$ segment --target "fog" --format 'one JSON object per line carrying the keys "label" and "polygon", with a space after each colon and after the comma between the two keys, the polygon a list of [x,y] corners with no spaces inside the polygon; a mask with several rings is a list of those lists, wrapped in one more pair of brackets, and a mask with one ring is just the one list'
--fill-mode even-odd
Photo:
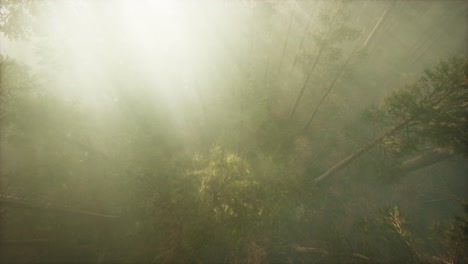
{"label": "fog", "polygon": [[467,145],[468,55],[467,1],[264,0],[138,1],[114,0],[102,1],[2,0],[0,8],[0,263],[466,263],[468,179]]}

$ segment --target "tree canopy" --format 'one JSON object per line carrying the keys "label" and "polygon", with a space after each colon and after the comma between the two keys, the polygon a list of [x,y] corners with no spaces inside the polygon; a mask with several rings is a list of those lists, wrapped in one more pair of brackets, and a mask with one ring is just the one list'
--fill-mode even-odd
{"label": "tree canopy", "polygon": [[13,263],[283,263],[467,263],[467,162],[468,62],[466,42],[466,1],[196,1],[63,1],[7,0],[0,2],[0,170],[0,262]]}

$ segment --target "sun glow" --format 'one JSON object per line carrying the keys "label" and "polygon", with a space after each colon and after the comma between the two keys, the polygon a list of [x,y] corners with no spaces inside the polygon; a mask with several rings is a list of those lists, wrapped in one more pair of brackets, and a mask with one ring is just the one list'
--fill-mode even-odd
{"label": "sun glow", "polygon": [[56,75],[61,76],[63,80],[77,80],[72,83],[59,83],[56,87],[67,87],[65,93],[72,94],[95,101],[97,94],[109,94],[109,90],[124,86],[133,89],[144,89],[155,97],[162,98],[169,104],[180,102],[182,97],[194,96],[194,83],[204,82],[209,76],[213,77],[213,71],[219,71],[220,54],[225,54],[225,38],[220,32],[229,29],[232,36],[241,23],[235,25],[228,21],[234,18],[233,12],[226,13],[226,9],[223,3],[196,1],[122,1],[51,1],[43,11],[40,27],[48,35],[51,53],[56,59],[56,63],[62,66]]}

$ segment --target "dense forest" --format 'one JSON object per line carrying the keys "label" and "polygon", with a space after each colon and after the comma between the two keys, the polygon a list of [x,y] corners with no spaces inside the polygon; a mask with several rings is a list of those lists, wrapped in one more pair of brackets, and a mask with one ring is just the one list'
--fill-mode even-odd
{"label": "dense forest", "polygon": [[0,0],[0,263],[417,263],[468,264],[468,0],[409,0],[379,1],[351,0],[192,0],[186,1],[74,0]]}

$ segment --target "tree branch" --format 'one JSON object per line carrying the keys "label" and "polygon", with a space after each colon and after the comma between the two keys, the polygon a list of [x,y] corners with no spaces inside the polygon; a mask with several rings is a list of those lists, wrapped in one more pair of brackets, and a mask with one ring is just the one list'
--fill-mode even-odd
{"label": "tree branch", "polygon": [[49,205],[41,205],[27,202],[2,196],[0,196],[0,206],[6,206],[18,208],[31,209],[35,209],[42,210],[59,212],[77,215],[104,218],[117,218],[120,216],[97,213],[86,211],[67,208]]}

